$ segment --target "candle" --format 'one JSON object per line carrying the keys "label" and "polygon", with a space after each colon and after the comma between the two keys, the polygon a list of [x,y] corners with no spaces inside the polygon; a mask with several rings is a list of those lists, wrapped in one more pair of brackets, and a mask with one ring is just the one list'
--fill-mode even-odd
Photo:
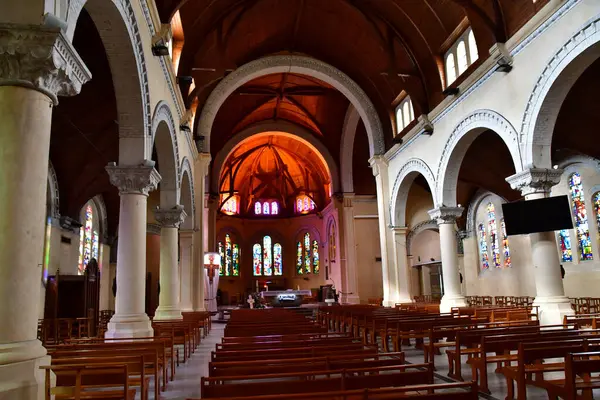
{"label": "candle", "polygon": [[299,292],[300,288],[299,285],[297,285],[297,289]]}

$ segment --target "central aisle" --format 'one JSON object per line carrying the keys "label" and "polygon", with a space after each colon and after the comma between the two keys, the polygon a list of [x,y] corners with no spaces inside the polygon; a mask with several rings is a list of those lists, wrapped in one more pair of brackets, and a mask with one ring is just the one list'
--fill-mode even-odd
{"label": "central aisle", "polygon": [[[225,324],[213,322],[211,332],[207,337],[202,339],[201,343],[188,361],[184,364],[180,364],[176,371],[175,380],[168,383],[166,391],[161,393],[160,400],[184,400],[188,398],[200,398],[201,387],[200,383],[201,377],[208,375],[208,364],[210,360],[211,351],[214,351],[217,343],[220,343],[224,333]],[[153,391],[150,391],[150,400],[155,400]],[[139,393],[135,400],[140,398]]]}

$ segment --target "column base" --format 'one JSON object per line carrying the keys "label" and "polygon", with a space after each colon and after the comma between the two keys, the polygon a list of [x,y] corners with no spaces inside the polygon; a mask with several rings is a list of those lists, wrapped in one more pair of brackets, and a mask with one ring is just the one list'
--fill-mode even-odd
{"label": "column base", "polygon": [[143,314],[116,314],[113,316],[108,324],[107,331],[104,336],[107,338],[125,338],[148,337],[152,337],[154,334],[150,320],[144,312]]}
{"label": "column base", "polygon": [[554,296],[550,297],[536,297],[533,303],[533,306],[538,306],[540,325],[553,325],[562,324],[565,315],[574,315],[575,311],[571,307],[569,299],[564,296]]}
{"label": "column base", "polygon": [[181,310],[182,314],[184,312],[193,312],[194,310],[192,306],[188,306],[190,307],[182,307]]}
{"label": "column base", "polygon": [[[45,398],[44,394],[45,372],[38,367],[50,364],[50,356],[46,356],[46,351],[42,346],[40,341],[35,340],[33,341],[23,342],[0,345],[0,400],[12,400],[16,399],[31,400],[41,400]],[[51,372],[51,385],[55,385],[55,376]]]}
{"label": "column base", "polygon": [[440,313],[450,313],[453,307],[466,307],[467,303],[465,297],[461,295],[457,295],[453,296],[444,295],[441,300],[440,305]]}
{"label": "column base", "polygon": [[360,297],[356,295],[341,295],[340,298],[340,303],[343,304],[360,304]]}
{"label": "column base", "polygon": [[166,307],[159,306],[156,310],[154,320],[181,320],[183,319],[180,308]]}

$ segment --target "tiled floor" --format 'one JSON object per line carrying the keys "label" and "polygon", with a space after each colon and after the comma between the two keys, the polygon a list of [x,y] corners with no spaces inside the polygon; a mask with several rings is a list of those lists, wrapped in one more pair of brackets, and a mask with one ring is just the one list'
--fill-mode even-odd
{"label": "tiled floor", "polygon": [[[201,376],[208,376],[208,364],[210,360],[210,354],[215,348],[216,343],[220,343],[224,330],[225,324],[215,323],[213,321],[211,332],[207,337],[203,339],[200,345],[187,362],[176,369],[176,375],[174,380],[168,383],[166,391],[161,393],[160,400],[184,400],[190,398],[200,398],[200,384]],[[155,400],[153,390],[150,390],[150,400]],[[140,398],[139,393],[136,399]]]}

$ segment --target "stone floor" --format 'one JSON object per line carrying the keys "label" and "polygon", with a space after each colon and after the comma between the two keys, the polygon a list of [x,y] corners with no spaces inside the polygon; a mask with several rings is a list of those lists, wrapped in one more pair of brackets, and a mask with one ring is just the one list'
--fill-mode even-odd
{"label": "stone floor", "polygon": [[[190,398],[200,398],[200,386],[201,376],[208,376],[208,364],[210,360],[211,351],[214,351],[216,344],[220,342],[224,332],[225,324],[217,323],[213,322],[211,332],[207,337],[203,339],[200,345],[185,364],[181,364],[176,370],[176,375],[174,380],[168,383],[166,391],[161,393],[160,400],[184,400]],[[153,386],[151,386],[149,400],[155,400]],[[139,392],[135,400],[140,399]]]}

